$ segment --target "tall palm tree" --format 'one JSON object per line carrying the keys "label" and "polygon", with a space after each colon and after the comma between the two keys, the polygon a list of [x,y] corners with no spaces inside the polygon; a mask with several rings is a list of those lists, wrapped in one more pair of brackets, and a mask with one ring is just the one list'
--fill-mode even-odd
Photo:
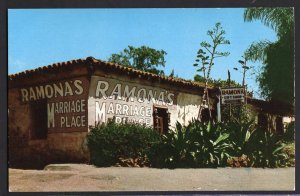
{"label": "tall palm tree", "polygon": [[293,8],[247,8],[244,12],[244,21],[249,22],[256,20],[260,20],[265,25],[273,29],[277,34],[278,40],[275,42],[271,42],[267,40],[262,40],[257,42],[253,42],[245,52],[246,60],[258,61],[262,61],[264,65],[259,76],[257,78],[259,83],[262,96],[268,99],[287,103],[294,104],[294,12]]}
{"label": "tall palm tree", "polygon": [[244,21],[249,22],[253,21],[254,20],[259,20],[265,25],[269,27],[270,27],[276,31],[278,36],[281,37],[292,30],[293,30],[294,22],[294,12],[293,8],[246,8],[244,14]]}

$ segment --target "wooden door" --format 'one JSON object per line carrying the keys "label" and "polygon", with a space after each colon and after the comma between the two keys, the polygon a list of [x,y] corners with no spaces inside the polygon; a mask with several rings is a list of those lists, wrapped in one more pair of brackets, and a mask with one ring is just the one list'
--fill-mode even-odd
{"label": "wooden door", "polygon": [[154,110],[154,128],[161,134],[166,133],[168,130],[168,115],[167,110],[168,109],[164,108],[155,107]]}

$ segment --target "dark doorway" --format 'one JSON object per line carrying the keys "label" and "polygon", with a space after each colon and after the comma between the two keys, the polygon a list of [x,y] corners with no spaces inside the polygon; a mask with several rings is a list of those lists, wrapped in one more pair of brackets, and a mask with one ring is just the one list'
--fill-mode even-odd
{"label": "dark doorway", "polygon": [[163,134],[167,132],[168,131],[169,117],[167,108],[155,107],[154,108],[154,116],[153,114],[154,120],[154,129],[158,131],[161,134]]}
{"label": "dark doorway", "polygon": [[266,114],[260,113],[258,115],[258,126],[264,131],[268,131],[268,118]]}
{"label": "dark doorway", "polygon": [[276,132],[280,134],[283,134],[284,132],[284,130],[283,117],[277,116],[276,119]]}
{"label": "dark doorway", "polygon": [[30,136],[31,136],[30,138],[34,140],[37,139],[47,139],[47,130],[48,132],[47,123],[47,102],[44,98],[44,100],[40,100],[33,103],[31,103],[32,119],[32,127]]}
{"label": "dark doorway", "polygon": [[207,123],[207,121],[208,123],[210,119],[209,115],[210,117],[209,113],[209,109],[207,108],[203,108],[201,112],[201,122]]}

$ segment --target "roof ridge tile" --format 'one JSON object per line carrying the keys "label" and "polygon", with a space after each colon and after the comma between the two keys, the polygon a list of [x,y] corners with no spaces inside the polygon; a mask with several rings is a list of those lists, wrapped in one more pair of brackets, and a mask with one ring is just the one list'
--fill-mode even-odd
{"label": "roof ridge tile", "polygon": [[[77,59],[61,62],[59,62],[55,63],[29,70],[25,70],[25,71],[14,74],[9,75],[8,78],[11,80],[23,76],[27,74],[39,73],[43,71],[46,71],[56,69],[63,67],[87,62],[90,63],[94,64],[101,67],[101,66],[105,66],[107,68],[111,68],[120,70],[128,72],[129,74],[131,73],[139,75],[144,76],[155,78],[164,81],[176,83],[180,83],[185,86],[190,86],[201,87],[203,88],[205,84],[200,82],[197,82],[185,79],[156,74],[149,72],[143,71],[130,66],[126,66],[115,63],[110,62],[101,60],[99,60],[91,56],[88,57],[84,59]],[[209,85],[209,89],[214,87]]]}
{"label": "roof ridge tile", "polygon": [[20,72],[16,72],[18,73],[8,75],[9,80],[10,79],[13,79],[21,76],[24,75],[32,73],[41,72],[43,70],[45,71],[50,70],[54,68],[58,68],[63,66],[72,65],[86,61],[82,59],[76,59],[74,60],[67,61],[61,62],[59,62],[42,66],[41,66],[37,68],[27,70]]}

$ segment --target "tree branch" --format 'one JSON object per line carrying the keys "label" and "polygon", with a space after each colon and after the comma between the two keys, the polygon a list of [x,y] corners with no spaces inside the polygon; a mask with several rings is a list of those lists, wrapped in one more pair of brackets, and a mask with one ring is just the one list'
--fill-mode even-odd
{"label": "tree branch", "polygon": [[226,55],[217,55],[219,56],[214,56],[214,58],[224,57]]}
{"label": "tree branch", "polygon": [[209,52],[212,56],[212,52],[205,46],[202,46]]}

